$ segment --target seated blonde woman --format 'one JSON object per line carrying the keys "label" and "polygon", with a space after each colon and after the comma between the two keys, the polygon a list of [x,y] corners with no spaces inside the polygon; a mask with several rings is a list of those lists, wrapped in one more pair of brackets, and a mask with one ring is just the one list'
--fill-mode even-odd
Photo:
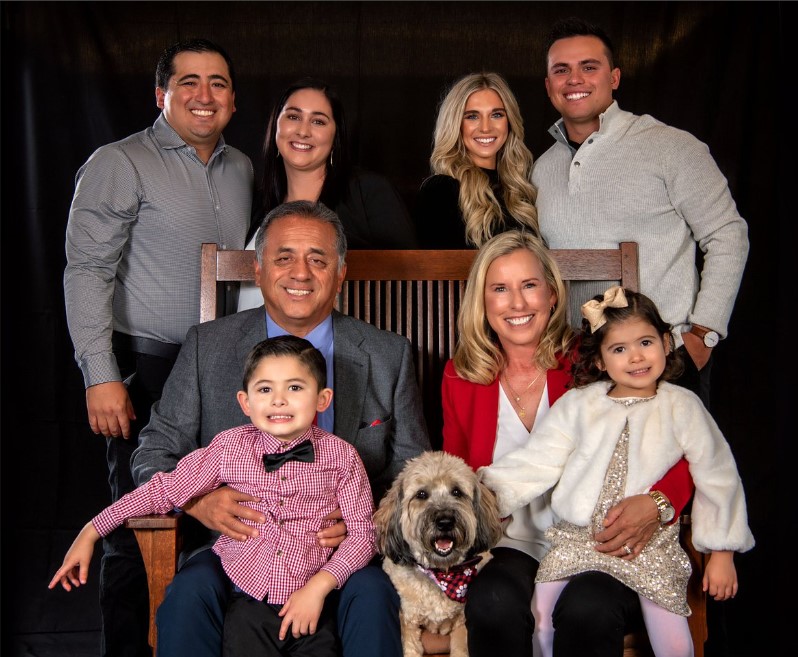
{"label": "seated blonde woman", "polygon": [[[458,320],[459,339],[454,356],[446,365],[442,383],[443,449],[461,457],[474,469],[487,465],[518,446],[526,444],[535,425],[571,384],[571,362],[580,341],[566,323],[566,288],[554,259],[542,241],[529,233],[513,230],[495,236],[481,247],[472,266]],[[502,655],[531,656],[534,625],[531,603],[538,563],[550,548],[543,531],[554,522],[548,494],[512,515],[505,524],[503,537],[489,562],[471,585],[465,609],[470,657]],[[617,657],[623,653],[623,636],[641,623],[638,595],[607,574],[590,572],[575,576],[561,593],[554,615],[558,655],[596,655]],[[607,528],[595,536],[598,551],[623,559],[635,559],[660,524],[659,508],[653,498],[646,494],[627,497],[607,512]],[[663,494],[678,516],[694,489],[683,459],[650,488]]]}

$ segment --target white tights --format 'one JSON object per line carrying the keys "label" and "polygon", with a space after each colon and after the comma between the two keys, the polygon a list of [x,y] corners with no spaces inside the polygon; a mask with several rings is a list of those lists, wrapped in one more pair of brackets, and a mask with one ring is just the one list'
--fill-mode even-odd
{"label": "white tights", "polygon": [[[643,617],[651,646],[656,657],[693,657],[693,644],[686,618],[668,611],[645,597],[639,596]],[[554,632],[552,614],[555,604],[568,580],[536,583],[532,600],[532,611],[535,621],[535,631],[533,637],[533,648],[535,657],[552,657]]]}

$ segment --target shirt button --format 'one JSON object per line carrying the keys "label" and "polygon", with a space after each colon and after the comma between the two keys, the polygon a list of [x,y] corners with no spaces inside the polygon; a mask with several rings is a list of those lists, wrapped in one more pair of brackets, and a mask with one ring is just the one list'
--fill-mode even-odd
{"label": "shirt button", "polygon": [[283,481],[287,480],[287,477],[286,476],[282,476],[279,478]]}
{"label": "shirt button", "polygon": [[281,506],[283,506],[284,502],[282,499],[278,501],[278,505]]}
{"label": "shirt button", "polygon": [[588,142],[588,144],[592,144],[593,143],[593,139],[589,139]]}
{"label": "shirt button", "polygon": [[276,554],[278,555],[276,556],[281,556],[283,555],[283,551],[281,550],[277,550]]}
{"label": "shirt button", "polygon": [[579,161],[575,161],[574,164],[575,167],[580,167],[581,165]]}

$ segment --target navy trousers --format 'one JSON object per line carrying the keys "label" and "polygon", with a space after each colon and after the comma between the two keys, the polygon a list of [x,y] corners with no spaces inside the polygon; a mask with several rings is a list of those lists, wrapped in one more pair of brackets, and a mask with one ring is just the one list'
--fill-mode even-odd
{"label": "navy trousers", "polygon": [[[156,615],[158,634],[158,653],[160,657],[221,657],[225,613],[231,599],[231,587],[218,557],[207,548],[188,559],[167,588],[165,598]],[[373,657],[378,646],[380,657],[402,657],[401,634],[399,623],[399,596],[376,559],[372,564],[354,573],[340,590],[330,594],[330,600],[335,604],[337,625],[343,657]]]}

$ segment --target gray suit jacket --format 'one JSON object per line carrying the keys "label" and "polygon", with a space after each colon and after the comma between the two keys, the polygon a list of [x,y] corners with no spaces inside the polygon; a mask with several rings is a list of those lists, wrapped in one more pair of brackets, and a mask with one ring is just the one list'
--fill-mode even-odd
{"label": "gray suit jacket", "polygon": [[[375,502],[381,498],[407,459],[431,449],[409,341],[403,337],[333,311],[335,393],[334,398],[334,433],[352,444],[361,456],[370,480]],[[153,405],[150,422],[141,432],[131,463],[134,480],[139,485],[149,480],[156,471],[172,471],[179,459],[198,447],[205,446],[221,431],[250,422],[240,409],[235,395],[242,386],[244,360],[252,347],[267,337],[264,310],[263,306],[194,326],[189,330],[174,367],[165,385],[161,400]]]}

